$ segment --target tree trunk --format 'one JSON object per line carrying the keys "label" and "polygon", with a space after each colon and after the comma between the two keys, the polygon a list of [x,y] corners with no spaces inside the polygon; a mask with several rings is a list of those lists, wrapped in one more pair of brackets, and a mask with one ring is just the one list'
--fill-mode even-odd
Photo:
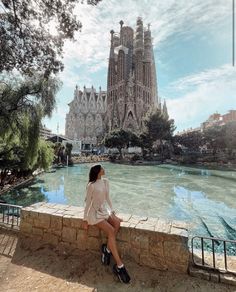
{"label": "tree trunk", "polygon": [[118,148],[119,154],[120,155],[119,159],[122,160],[123,156],[122,158],[122,148]]}
{"label": "tree trunk", "polygon": [[160,139],[160,148],[161,152],[160,150],[161,158],[161,162],[163,162],[163,146],[162,139]]}

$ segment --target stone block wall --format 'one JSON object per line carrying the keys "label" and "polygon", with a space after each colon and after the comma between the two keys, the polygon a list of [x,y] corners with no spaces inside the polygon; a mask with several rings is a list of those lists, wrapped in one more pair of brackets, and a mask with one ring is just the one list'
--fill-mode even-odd
{"label": "stone block wall", "polygon": [[[187,273],[190,255],[188,248],[188,234],[187,227],[183,222],[165,221],[159,218],[140,217],[135,215],[123,214],[118,214],[123,220],[121,227],[117,235],[117,241],[119,252],[123,258],[130,257],[139,264],[161,270],[169,270],[183,273]],[[44,203],[38,203],[22,209],[21,215],[20,234],[24,244],[29,248],[36,244],[41,245],[46,243],[58,248],[61,252],[65,251],[73,254],[81,250],[90,250],[100,252],[100,248],[102,243],[106,242],[106,235],[95,226],[89,226],[88,232],[82,228],[83,214],[84,209],[81,207]]]}

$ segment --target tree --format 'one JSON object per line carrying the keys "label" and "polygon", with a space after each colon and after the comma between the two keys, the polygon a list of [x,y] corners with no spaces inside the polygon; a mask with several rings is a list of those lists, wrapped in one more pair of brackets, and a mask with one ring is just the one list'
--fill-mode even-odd
{"label": "tree", "polygon": [[54,156],[53,144],[50,142],[46,141],[42,139],[39,139],[38,152],[37,158],[37,162],[34,167],[35,169],[40,168],[45,170],[49,169],[49,168],[52,164]]}
{"label": "tree", "polygon": [[231,159],[232,157],[233,151],[236,151],[236,122],[234,121],[232,121],[223,126],[223,128],[222,132],[224,133],[225,141],[225,145],[228,150],[228,152]]}
{"label": "tree", "polygon": [[104,145],[109,148],[117,148],[119,152],[120,156],[120,159],[122,159],[122,149],[129,146],[129,141],[130,139],[129,132],[126,131],[122,129],[118,129],[120,130],[114,130],[107,134],[104,139]]}
{"label": "tree", "polygon": [[175,135],[174,138],[174,142],[175,144],[179,144],[188,148],[189,150],[194,151],[199,151],[199,147],[203,145],[204,143],[203,134],[199,131],[192,131],[194,132],[185,133],[182,135]]}
{"label": "tree", "polygon": [[217,151],[225,149],[226,147],[224,131],[224,127],[220,126],[213,126],[204,130],[203,135],[204,133],[205,142],[208,146],[210,148],[213,150],[213,154],[216,154],[217,152]]}
{"label": "tree", "polygon": [[[49,0],[1,0],[0,5],[1,12],[0,23],[0,73],[5,70],[9,72],[15,69],[24,74],[31,75],[35,72],[43,72],[46,78],[52,73],[56,73],[64,69],[61,59],[63,51],[64,41],[67,39],[73,40],[75,32],[81,29],[82,25],[73,13],[76,3],[81,2],[74,0],[59,0],[55,1]],[[86,4],[95,5],[102,0],[88,0]],[[49,32],[50,26],[54,26],[57,34],[53,34]]]}
{"label": "tree", "polygon": [[227,149],[230,157],[232,156],[233,152],[236,148],[236,122],[232,121],[222,126],[216,126],[208,128],[204,131],[204,134],[206,142],[213,151],[214,155],[217,151],[222,151]]}
{"label": "tree", "polygon": [[37,119],[37,116],[43,117],[48,115],[50,117],[53,110],[55,106],[55,98],[61,84],[55,77],[53,78],[51,77],[47,79],[40,75],[34,75],[34,77],[26,77],[23,81],[18,79],[7,83],[0,83],[0,135],[1,135],[15,124],[17,127],[21,127],[22,115],[30,115],[32,120]]}
{"label": "tree", "polygon": [[66,143],[65,155],[67,156],[68,154],[68,162],[71,166],[73,163],[73,162],[71,158],[72,154],[73,145],[70,143]]}
{"label": "tree", "polygon": [[9,84],[2,84],[0,91],[0,153],[1,185],[5,183],[9,173],[13,174],[16,176],[22,176],[30,174],[34,171],[36,167],[46,167],[50,161],[48,158],[51,154],[46,154],[47,147],[39,141],[39,133],[42,116],[43,117],[47,115],[50,116],[54,106],[55,100],[55,95],[59,87],[58,82],[54,79],[50,78],[46,80],[39,77],[34,80],[30,79]]}
{"label": "tree", "polygon": [[159,109],[155,109],[150,111],[143,121],[145,126],[145,130],[142,134],[143,146],[148,148],[150,153],[152,153],[153,146],[155,142],[159,140],[160,142],[160,147],[161,157],[163,154],[163,140],[171,140],[175,129],[174,122],[173,120],[169,120],[164,117]]}

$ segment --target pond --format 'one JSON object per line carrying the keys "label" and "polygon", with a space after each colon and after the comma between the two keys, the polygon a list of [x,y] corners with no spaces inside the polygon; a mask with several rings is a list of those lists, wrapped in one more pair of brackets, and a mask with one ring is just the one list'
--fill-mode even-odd
{"label": "pond", "polygon": [[[170,220],[181,220],[190,223],[190,234],[220,237],[230,239],[236,239],[236,172],[232,171],[209,170],[192,167],[187,167],[168,165],[144,166],[137,166],[114,164],[105,161],[103,165],[110,182],[110,194],[115,209],[123,213],[130,213],[138,215],[154,217],[160,217]],[[42,201],[80,206],[84,206],[85,189],[88,178],[89,167],[93,164],[80,164],[72,167],[59,169],[54,173],[45,173],[37,177],[34,183],[27,187],[10,191],[2,197],[9,203],[17,204],[25,206]]]}

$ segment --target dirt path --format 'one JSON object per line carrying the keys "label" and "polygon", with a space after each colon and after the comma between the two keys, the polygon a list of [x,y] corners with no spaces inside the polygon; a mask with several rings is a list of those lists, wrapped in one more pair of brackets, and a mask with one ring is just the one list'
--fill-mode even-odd
{"label": "dirt path", "polygon": [[57,251],[51,249],[47,246],[34,251],[29,251],[21,249],[17,243],[17,236],[0,231],[0,291],[25,291],[64,291],[105,291],[109,292],[122,291],[148,291],[185,292],[189,291],[204,292],[231,292],[236,291],[236,287],[212,283],[185,275],[159,271],[148,268],[144,268],[131,261],[126,261],[126,265],[132,278],[131,284],[127,285],[122,284],[112,275],[112,264],[109,268],[101,265],[99,255],[90,253],[82,252],[75,256],[63,255],[59,255]]}

